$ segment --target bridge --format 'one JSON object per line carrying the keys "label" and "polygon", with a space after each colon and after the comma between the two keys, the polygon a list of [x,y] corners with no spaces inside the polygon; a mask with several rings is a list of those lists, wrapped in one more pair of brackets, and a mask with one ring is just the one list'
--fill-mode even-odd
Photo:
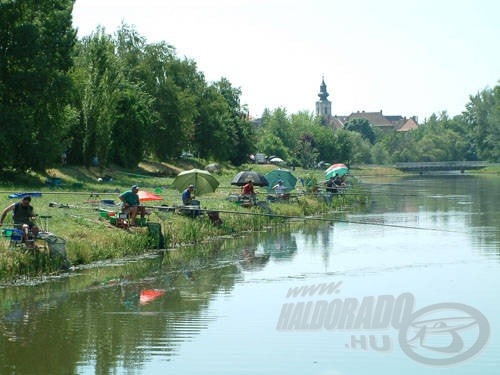
{"label": "bridge", "polygon": [[433,171],[453,171],[458,170],[462,172],[462,173],[466,170],[471,170],[480,169],[486,167],[489,163],[482,161],[446,161],[442,162],[410,162],[396,163],[395,168],[405,172],[420,172],[418,173]]}

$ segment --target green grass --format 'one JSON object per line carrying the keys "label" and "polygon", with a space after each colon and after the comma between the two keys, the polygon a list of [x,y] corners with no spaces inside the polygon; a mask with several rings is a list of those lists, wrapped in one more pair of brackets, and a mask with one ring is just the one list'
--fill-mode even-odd
{"label": "green grass", "polygon": [[[160,223],[167,248],[203,243],[221,237],[238,236],[247,232],[267,230],[281,225],[287,220],[280,216],[297,217],[321,214],[330,211],[339,211],[353,205],[363,204],[365,198],[361,193],[335,198],[329,205],[322,199],[301,190],[301,184],[297,184],[299,195],[298,203],[270,203],[269,207],[277,217],[266,216],[266,212],[256,207],[245,208],[227,200],[228,194],[240,192],[240,187],[230,185],[231,180],[238,171],[252,169],[264,174],[277,167],[269,165],[246,165],[239,168],[223,165],[223,171],[215,177],[221,182],[216,192],[199,197],[203,209],[221,211],[222,226],[213,225],[205,214],[195,219],[155,209],[159,205],[181,205],[180,193],[172,188],[172,181],[179,170],[201,167],[203,162],[184,162],[175,166],[165,163],[141,163],[140,168],[131,170],[65,167],[48,171],[48,175],[38,175],[8,176],[11,182],[0,182],[0,207],[5,207],[19,200],[7,198],[10,193],[41,191],[43,196],[32,198],[32,204],[39,216],[50,216],[47,222],[49,231],[65,239],[68,258],[73,265],[86,264],[102,260],[138,255],[150,251],[154,246],[146,228],[128,230],[120,229],[110,224],[108,219],[100,216],[97,201],[104,199],[118,201],[118,194],[137,182],[142,189],[154,192],[165,198],[160,202],[145,203],[152,208],[148,221]],[[8,240],[1,238],[0,243],[0,279],[10,279],[20,276],[54,272],[58,266],[48,258],[39,257],[9,248]],[[305,170],[298,168],[293,173],[299,177],[311,176],[322,182],[323,170]],[[63,181],[60,189],[45,185],[45,179],[50,176],[59,178]],[[259,199],[265,200],[267,192],[264,188],[257,188]],[[110,175],[113,181],[98,182],[98,177]],[[9,217],[4,224],[4,228],[12,226]],[[38,225],[44,227],[46,222],[38,217]],[[353,189],[357,188],[356,180],[352,178]]]}
{"label": "green grass", "polygon": [[467,173],[476,174],[491,174],[496,175],[500,174],[500,164],[493,164],[495,165],[490,165],[484,168],[476,170],[470,171]]}

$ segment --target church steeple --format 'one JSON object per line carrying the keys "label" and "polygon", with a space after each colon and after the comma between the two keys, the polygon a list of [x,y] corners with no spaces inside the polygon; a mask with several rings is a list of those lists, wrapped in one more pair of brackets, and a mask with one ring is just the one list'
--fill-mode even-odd
{"label": "church steeple", "polygon": [[318,95],[319,99],[320,100],[316,102],[316,114],[317,116],[321,116],[325,121],[327,121],[331,118],[332,114],[331,109],[331,102],[327,99],[329,95],[324,79],[324,77],[322,77],[322,81],[320,87],[320,91]]}
{"label": "church steeple", "polygon": [[329,94],[327,91],[326,85],[324,81],[324,77],[322,77],[322,82],[320,86],[320,92],[318,95],[320,99],[320,101],[326,101]]}

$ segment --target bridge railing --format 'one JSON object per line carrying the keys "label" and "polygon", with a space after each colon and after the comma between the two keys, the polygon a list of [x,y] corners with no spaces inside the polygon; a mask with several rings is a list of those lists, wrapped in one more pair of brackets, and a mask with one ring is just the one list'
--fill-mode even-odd
{"label": "bridge railing", "polygon": [[474,169],[478,169],[486,167],[489,163],[482,161],[445,161],[441,162],[403,162],[395,164],[395,168],[408,171],[413,170],[459,170]]}

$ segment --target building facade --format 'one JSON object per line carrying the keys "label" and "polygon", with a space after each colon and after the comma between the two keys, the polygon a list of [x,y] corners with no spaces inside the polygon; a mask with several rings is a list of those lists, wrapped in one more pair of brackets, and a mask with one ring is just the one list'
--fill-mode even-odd
{"label": "building facade", "polygon": [[332,115],[332,103],[328,99],[329,94],[323,76],[320,88],[319,99],[316,103],[316,115],[320,117],[323,125],[331,127],[334,129],[342,129],[348,121],[355,119],[365,119],[369,121],[371,125],[384,131],[391,131],[406,132],[418,128],[418,118],[414,116],[408,118],[400,115],[384,115],[381,110],[378,112],[369,112],[361,111],[353,112],[349,115]]}

